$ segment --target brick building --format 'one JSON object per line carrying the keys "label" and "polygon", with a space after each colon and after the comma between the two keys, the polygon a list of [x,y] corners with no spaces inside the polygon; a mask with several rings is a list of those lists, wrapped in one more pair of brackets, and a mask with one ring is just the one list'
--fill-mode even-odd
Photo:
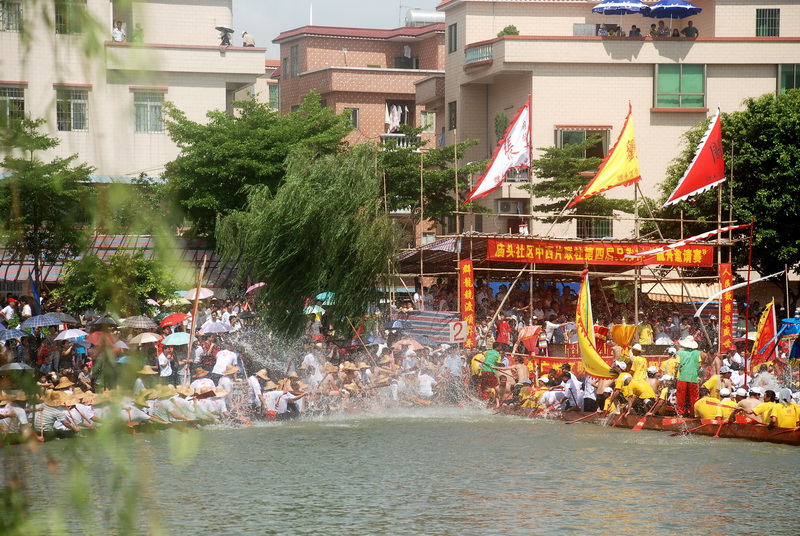
{"label": "brick building", "polygon": [[443,124],[444,26],[439,23],[416,27],[405,27],[390,30],[307,26],[281,33],[273,42],[280,45],[281,68],[280,73],[281,113],[286,114],[297,108],[309,91],[314,90],[320,94],[324,104],[338,113],[350,112],[355,129],[346,139],[351,143],[359,143],[391,137],[403,138],[392,131],[398,123],[426,127],[422,137],[434,144]]}

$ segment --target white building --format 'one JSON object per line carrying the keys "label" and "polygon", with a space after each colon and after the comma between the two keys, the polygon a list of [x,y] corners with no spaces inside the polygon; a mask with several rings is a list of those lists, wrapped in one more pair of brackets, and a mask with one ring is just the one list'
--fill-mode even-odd
{"label": "white building", "polygon": [[[163,129],[163,104],[169,100],[190,119],[202,122],[208,110],[228,108],[236,91],[253,85],[257,77],[264,75],[265,48],[221,46],[217,27],[230,27],[232,19],[232,0],[182,1],[178,0],[46,0],[31,3],[20,0],[0,0],[0,112],[12,116],[24,115],[46,120],[48,133],[60,139],[62,144],[49,156],[78,154],[78,161],[93,165],[98,182],[145,175],[158,176],[166,163],[178,156],[178,149]],[[111,39],[114,21],[121,21],[126,36],[119,43]]]}
{"label": "white building", "polygon": [[[559,146],[595,133],[603,137],[602,155],[617,138],[631,102],[644,194],[655,199],[669,163],[681,152],[684,131],[714,113],[718,105],[725,113],[742,109],[744,99],[800,86],[800,0],[690,0],[704,11],[692,18],[672,20],[673,28],[685,28],[689,19],[700,31],[698,38],[598,37],[601,25],[620,26],[627,33],[633,24],[642,28],[643,37],[657,20],[638,15],[608,16],[592,13],[591,8],[599,2],[572,0],[444,0],[437,8],[446,14],[445,108],[448,145],[457,131],[458,138],[482,140],[466,157],[467,162],[490,157],[495,146],[494,117],[500,111],[511,117],[532,94],[532,147]],[[528,213],[529,194],[517,188],[518,182],[510,181],[479,202],[492,210]],[[620,221],[578,231],[576,221],[555,230],[556,236],[630,236],[632,223]],[[518,225],[519,217],[490,216],[465,225],[488,233],[504,233]],[[608,192],[609,197],[633,198],[632,188],[617,188]],[[511,24],[517,27],[519,35],[500,37],[496,34]],[[549,226],[540,226],[533,233],[544,234]]]}

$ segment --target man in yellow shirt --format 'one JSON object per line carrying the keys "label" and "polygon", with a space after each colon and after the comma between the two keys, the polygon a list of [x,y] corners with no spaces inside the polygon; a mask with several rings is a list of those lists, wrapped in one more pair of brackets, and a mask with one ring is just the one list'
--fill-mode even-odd
{"label": "man in yellow shirt", "polygon": [[780,428],[793,428],[797,427],[800,420],[800,407],[792,402],[791,397],[791,390],[784,388],[779,392],[779,402],[773,406],[770,418],[772,424]]}
{"label": "man in yellow shirt", "polygon": [[720,392],[721,388],[726,388],[729,392],[733,385],[730,379],[732,371],[729,367],[723,365],[720,369],[719,374],[713,376],[702,385],[710,391],[710,396],[714,398],[721,399]]}
{"label": "man in yellow shirt", "polygon": [[646,358],[642,355],[643,351],[643,347],[637,343],[631,347],[632,356],[631,373],[633,380],[641,380],[645,379],[648,366]]}
{"label": "man in yellow shirt", "polygon": [[650,385],[643,379],[632,379],[630,375],[626,375],[624,382],[626,386],[624,393],[627,395],[627,405],[628,411],[632,410],[639,415],[644,415],[654,405],[656,398],[656,394]]}
{"label": "man in yellow shirt", "polygon": [[656,402],[651,411],[651,413],[661,415],[665,414],[670,390],[674,387],[671,375],[663,374],[659,380],[658,396]]}
{"label": "man in yellow shirt", "polygon": [[764,401],[753,409],[752,414],[756,415],[761,422],[771,427],[775,425],[771,418],[773,409],[776,404],[776,396],[774,391],[770,390],[766,390],[764,393]]}
{"label": "man in yellow shirt", "polygon": [[738,403],[730,398],[731,393],[729,389],[724,387],[719,390],[719,393],[721,399],[717,408],[717,418],[728,420],[733,412]]}
{"label": "man in yellow shirt", "polygon": [[661,368],[662,372],[673,377],[675,376],[676,368],[679,361],[677,357],[675,348],[671,347],[667,349],[667,354],[671,356],[661,363]]}
{"label": "man in yellow shirt", "polygon": [[694,416],[703,419],[715,419],[717,416],[717,409],[718,400],[710,396],[709,390],[707,388],[701,387],[699,393],[701,398],[694,404]]}

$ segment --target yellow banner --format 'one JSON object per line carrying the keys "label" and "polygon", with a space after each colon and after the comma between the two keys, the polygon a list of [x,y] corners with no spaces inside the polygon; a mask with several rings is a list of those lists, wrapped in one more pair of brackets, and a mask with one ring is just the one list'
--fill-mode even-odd
{"label": "yellow banner", "polygon": [[611,378],[612,376],[609,365],[601,358],[595,347],[594,330],[592,313],[591,308],[591,299],[589,293],[589,283],[587,270],[583,275],[583,280],[579,291],[576,315],[576,321],[578,341],[582,363],[584,368],[588,374],[600,378]]}
{"label": "yellow banner", "polygon": [[618,140],[601,164],[595,176],[590,182],[582,193],[577,196],[568,206],[571,207],[586,199],[617,186],[626,186],[637,182],[641,179],[632,118],[632,110],[629,104],[629,111]]}

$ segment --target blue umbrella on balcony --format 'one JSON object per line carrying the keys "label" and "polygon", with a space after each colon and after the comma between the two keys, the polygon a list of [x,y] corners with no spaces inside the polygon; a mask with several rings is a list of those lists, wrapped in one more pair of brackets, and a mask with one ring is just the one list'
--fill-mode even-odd
{"label": "blue umbrella on balcony", "polygon": [[643,12],[644,16],[652,18],[659,18],[680,19],[696,15],[700,13],[702,9],[684,0],[661,0],[650,6]]}
{"label": "blue umbrella on balcony", "polygon": [[592,8],[592,12],[607,15],[620,15],[641,13],[647,10],[648,6],[643,2],[639,0],[604,0],[604,1]]}
{"label": "blue umbrella on balcony", "polygon": [[[599,4],[592,8],[592,12],[607,15],[620,15],[643,13],[647,10],[648,6],[640,0],[604,0]],[[621,17],[620,19],[620,27],[621,25]]]}

